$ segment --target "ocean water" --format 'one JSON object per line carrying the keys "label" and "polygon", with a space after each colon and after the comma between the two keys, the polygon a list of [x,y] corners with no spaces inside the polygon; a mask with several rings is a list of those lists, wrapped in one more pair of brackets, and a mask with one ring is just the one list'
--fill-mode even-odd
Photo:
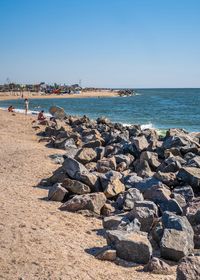
{"label": "ocean water", "polygon": [[[144,127],[153,127],[157,129],[179,128],[183,128],[189,131],[200,131],[200,89],[136,89],[136,95],[129,97],[97,98],[58,99],[32,99],[29,104],[30,110],[37,111],[44,109],[46,113],[53,104],[64,108],[67,114],[78,115],[86,115],[94,119],[100,116],[105,116],[114,122],[120,122],[124,124],[140,124]],[[8,107],[10,104],[19,109],[23,109],[24,104],[22,99],[17,100],[0,101],[0,107]]]}

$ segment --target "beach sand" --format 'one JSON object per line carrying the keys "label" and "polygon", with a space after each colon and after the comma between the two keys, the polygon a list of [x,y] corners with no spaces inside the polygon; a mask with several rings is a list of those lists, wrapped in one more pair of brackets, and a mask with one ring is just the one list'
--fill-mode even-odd
{"label": "beach sand", "polygon": [[[82,92],[79,94],[62,94],[64,95],[52,94],[44,95],[40,93],[28,92],[24,92],[23,95],[24,98],[36,99],[40,98],[44,99],[59,98],[84,98],[97,97],[101,98],[106,97],[117,97],[119,96],[117,92],[113,91],[106,91],[101,90],[97,91],[90,91]],[[0,100],[18,99],[22,99],[21,98],[22,93],[16,92],[0,92]]]}
{"label": "beach sand", "polygon": [[45,147],[45,143],[38,143],[38,138],[35,131],[31,128],[31,122],[35,117],[19,114],[13,115],[0,110],[0,127],[1,131],[0,136],[0,184],[1,192],[0,201],[1,209],[0,232],[0,279],[13,280],[19,279],[28,280],[59,280],[82,279],[86,280],[93,279],[97,280],[99,279],[140,280],[163,279],[161,280],[175,279],[175,276],[161,276],[140,272],[141,266],[129,268],[123,267],[110,262],[96,260],[91,254],[86,251],[94,247],[101,247],[106,244],[104,238],[97,231],[102,228],[100,220],[74,213],[62,212],[57,209],[61,203],[46,201],[47,189],[40,189],[35,187],[41,179],[48,177],[58,166],[48,156],[58,153],[63,155],[64,151],[52,149]]}

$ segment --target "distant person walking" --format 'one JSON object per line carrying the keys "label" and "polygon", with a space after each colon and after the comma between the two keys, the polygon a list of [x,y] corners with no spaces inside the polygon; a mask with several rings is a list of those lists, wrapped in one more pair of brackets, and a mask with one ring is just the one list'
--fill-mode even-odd
{"label": "distant person walking", "polygon": [[29,102],[27,98],[24,100],[25,112],[25,114],[26,116],[28,112]]}

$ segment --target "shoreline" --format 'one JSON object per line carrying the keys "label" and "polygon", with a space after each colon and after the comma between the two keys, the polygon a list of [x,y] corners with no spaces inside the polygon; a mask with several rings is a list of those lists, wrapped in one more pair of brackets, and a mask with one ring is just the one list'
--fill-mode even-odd
{"label": "shoreline", "polygon": [[[32,92],[23,92],[23,98],[34,99],[53,99],[57,98],[59,99],[78,98],[91,98],[93,97],[98,98],[119,97],[119,96],[118,92],[114,91],[102,91],[98,90],[100,91],[92,91],[82,92],[79,94],[62,94],[64,95],[56,94],[44,94]],[[7,100],[13,100],[22,99],[21,94],[22,96],[22,92],[0,92],[0,101]]]}

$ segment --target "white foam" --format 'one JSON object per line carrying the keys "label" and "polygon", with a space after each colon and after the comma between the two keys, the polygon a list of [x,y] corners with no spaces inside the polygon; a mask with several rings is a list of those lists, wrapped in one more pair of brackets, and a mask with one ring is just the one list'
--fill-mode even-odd
{"label": "white foam", "polygon": [[[40,111],[28,110],[27,114],[30,115],[38,115]],[[23,109],[19,109],[15,108],[14,111],[14,112],[18,113],[25,114],[25,110]],[[53,116],[49,113],[44,113],[46,117],[51,117]],[[1,110],[7,111],[7,108],[4,107],[0,107]]]}
{"label": "white foam", "polygon": [[147,123],[149,124],[142,124],[141,127],[142,130],[149,129],[153,129],[154,127],[152,123]]}
{"label": "white foam", "polygon": [[[150,129],[151,129],[155,128],[152,123],[147,123],[149,124],[143,124],[139,126],[141,126],[141,130]],[[133,124],[127,123],[123,123],[123,126],[125,126],[129,127]]]}

